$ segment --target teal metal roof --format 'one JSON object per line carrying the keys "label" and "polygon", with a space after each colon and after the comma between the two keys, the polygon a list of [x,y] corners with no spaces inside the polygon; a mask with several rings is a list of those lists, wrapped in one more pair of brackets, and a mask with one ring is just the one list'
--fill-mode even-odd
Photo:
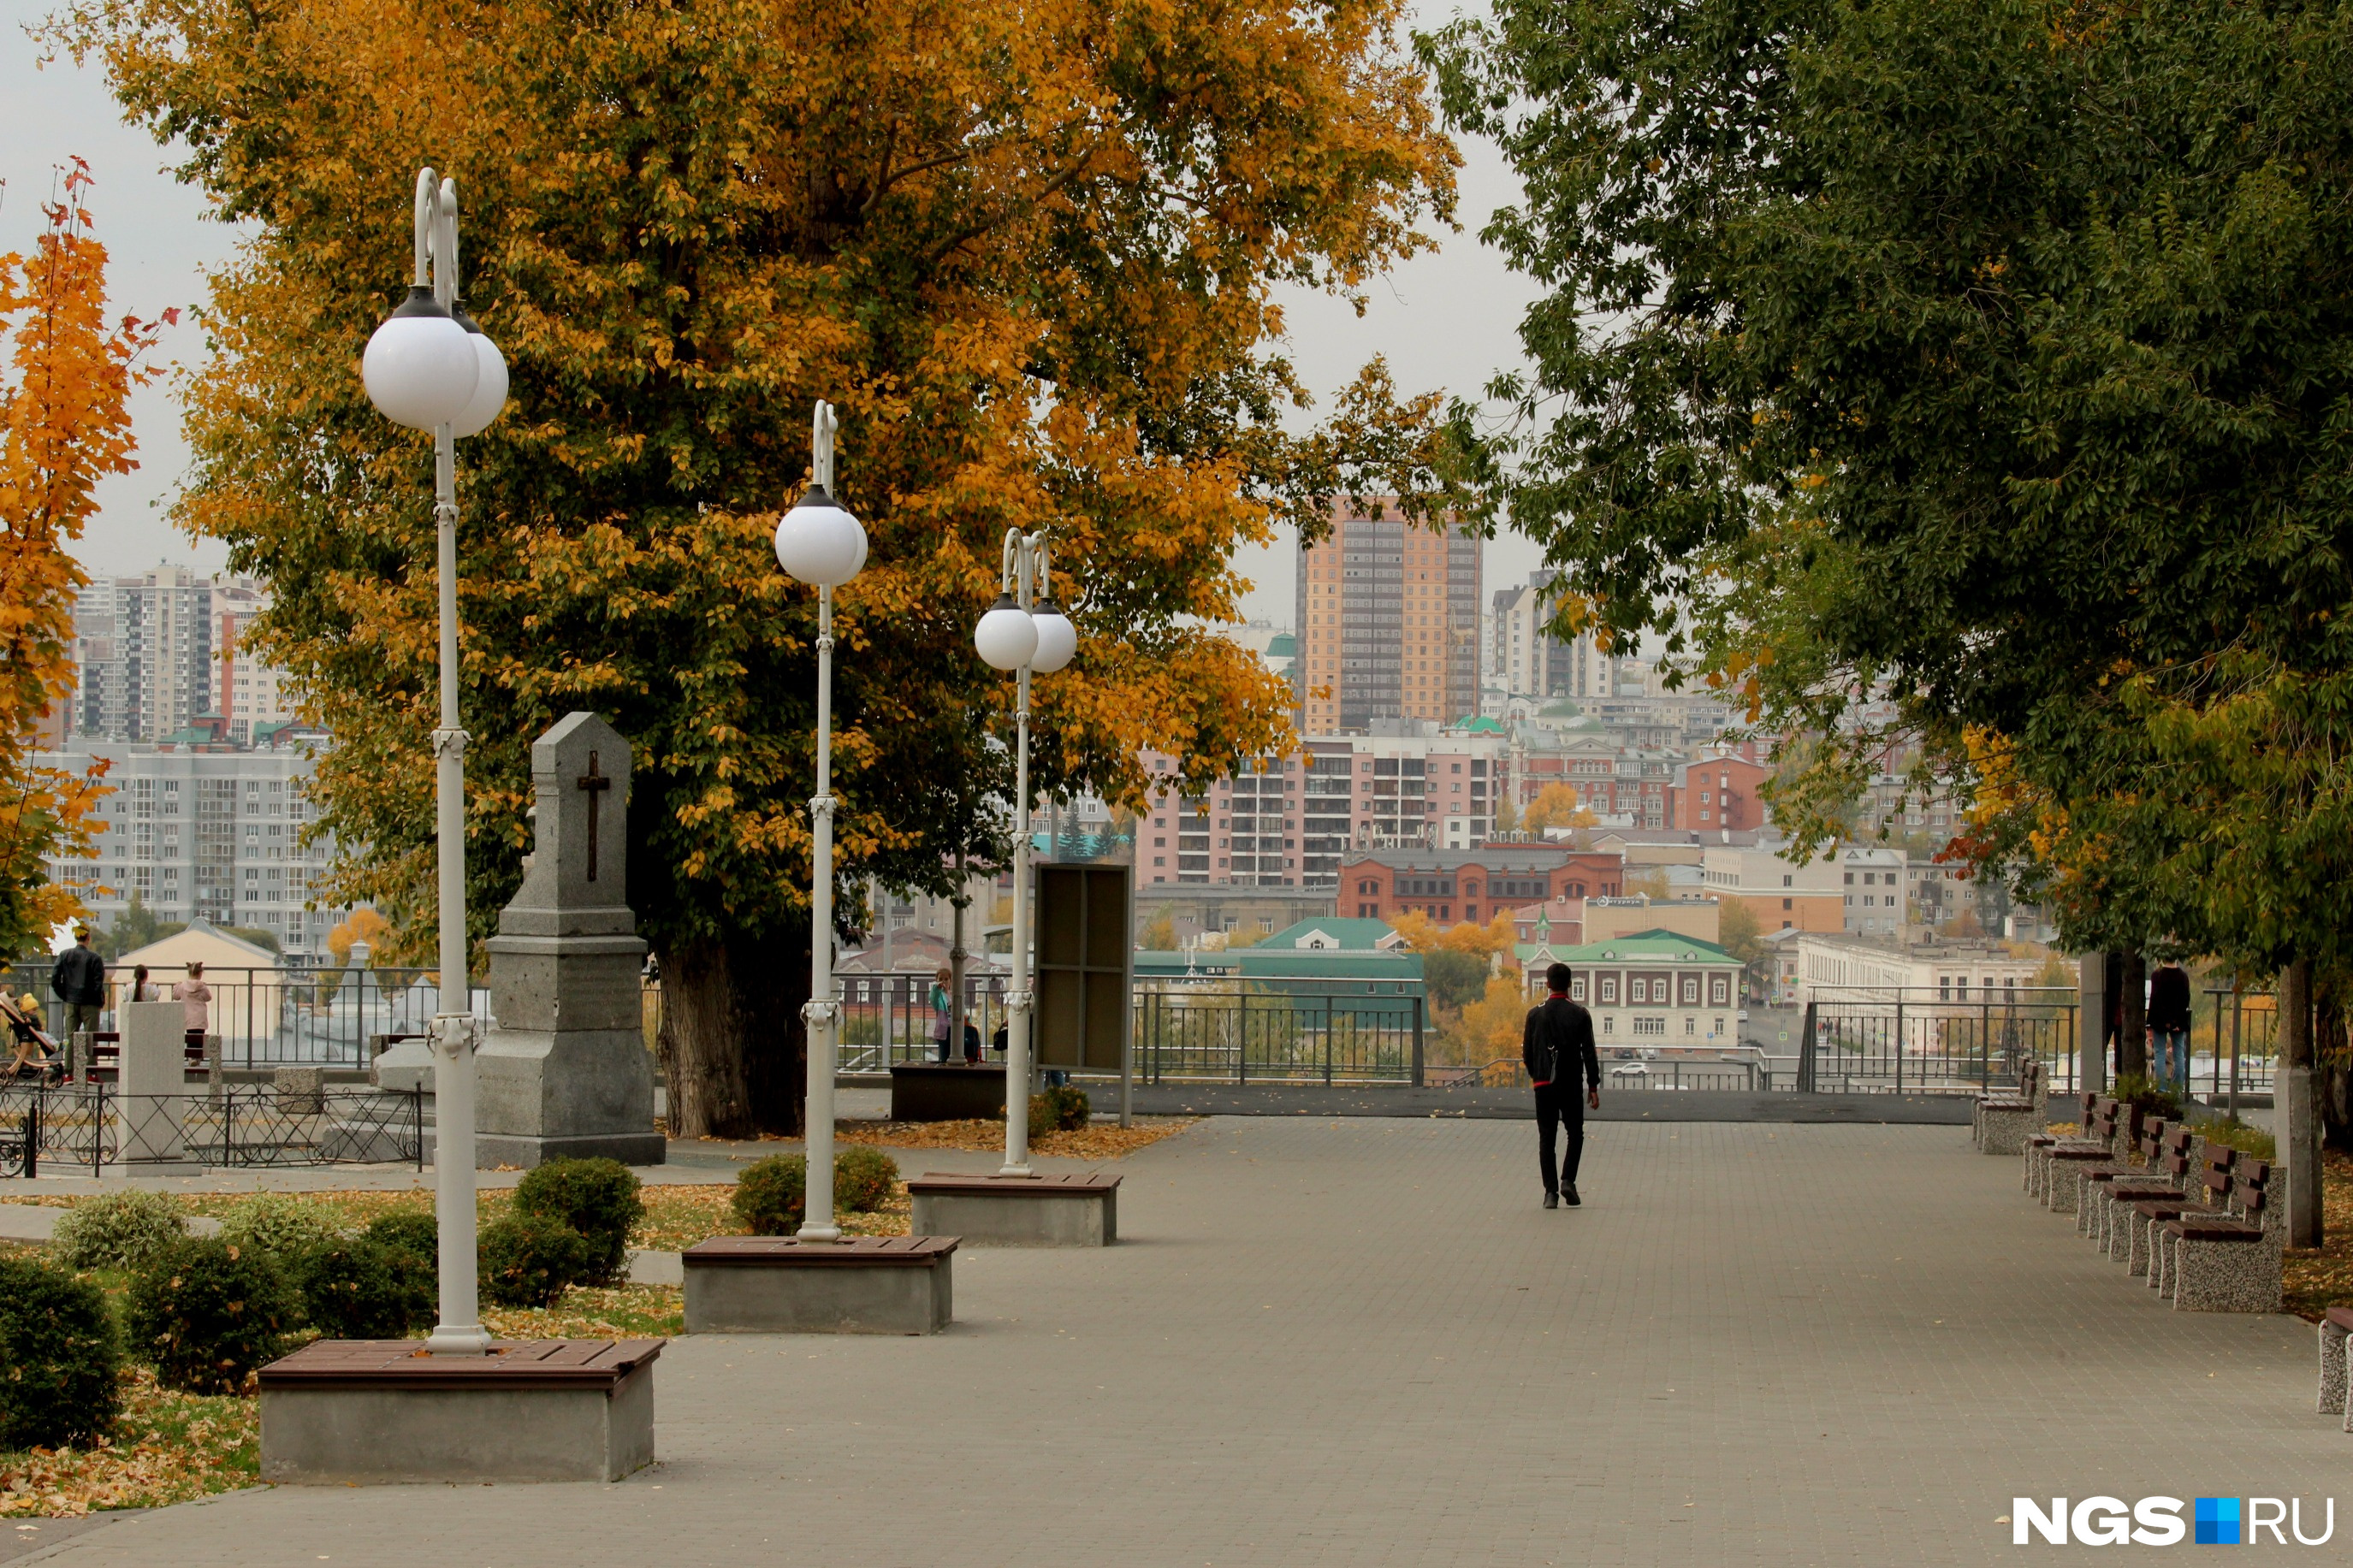
{"label": "teal metal roof", "polygon": [[1294,946],[1302,939],[1319,931],[1334,939],[1341,951],[1373,952],[1380,941],[1394,934],[1394,930],[1388,923],[1376,919],[1352,918],[1316,918],[1297,921],[1292,926],[1267,937],[1253,945],[1258,950],[1279,949],[1306,952]]}
{"label": "teal metal roof", "polygon": [[1740,961],[1716,944],[1666,931],[1654,929],[1602,942],[1553,950],[1555,960],[1573,965],[1623,962],[1670,962],[1712,963],[1740,967]]}

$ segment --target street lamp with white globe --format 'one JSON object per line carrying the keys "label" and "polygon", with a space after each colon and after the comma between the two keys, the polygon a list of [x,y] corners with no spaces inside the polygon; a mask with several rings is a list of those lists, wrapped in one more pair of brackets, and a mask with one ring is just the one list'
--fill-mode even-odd
{"label": "street lamp with white globe", "polygon": [[833,499],[833,438],[838,424],[832,405],[819,400],[813,419],[811,489],[778,522],[775,537],[776,558],[787,574],[818,590],[816,790],[809,802],[813,835],[811,993],[804,1010],[807,1051],[805,1218],[797,1235],[806,1242],[839,1241],[834,1209],[834,1094],[839,1016],[831,968],[834,798],[829,790],[833,637],[831,628],[833,589],[853,579],[867,558],[867,537],[859,521]]}
{"label": "street lamp with white globe", "polygon": [[1046,534],[1008,530],[1003,545],[1000,595],[976,625],[974,642],[983,660],[1001,671],[1017,671],[1017,763],[1011,967],[1007,1001],[1006,1158],[1001,1175],[1029,1176],[1028,1122],[1030,1068],[1029,911],[1030,803],[1029,786],[1029,710],[1031,673],[1052,673],[1063,668],[1076,653],[1076,627],[1050,598]]}
{"label": "street lamp with white globe", "polygon": [[414,202],[413,276],[407,298],[373,333],[363,357],[363,381],[373,405],[394,424],[432,431],[435,437],[440,720],[435,731],[440,1003],[431,1028],[435,1066],[438,1321],[425,1347],[433,1355],[482,1355],[491,1342],[480,1321],[476,1247],[474,1023],[471,1012],[465,901],[463,759],[467,736],[459,725],[457,628],[457,509],[454,442],[486,428],[502,411],[508,390],[507,368],[498,348],[463,311],[458,298],[458,205],[456,184],[426,168],[417,175]]}

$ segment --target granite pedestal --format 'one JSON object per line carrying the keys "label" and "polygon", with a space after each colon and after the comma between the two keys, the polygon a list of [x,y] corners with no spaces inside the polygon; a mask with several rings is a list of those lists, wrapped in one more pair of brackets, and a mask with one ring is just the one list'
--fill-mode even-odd
{"label": "granite pedestal", "polygon": [[812,1332],[916,1335],[938,1332],[952,1321],[952,1261],[958,1237],[919,1235],[903,1237],[853,1237],[832,1243],[803,1242],[795,1237],[714,1237],[682,1252],[686,1329],[691,1333],[746,1332]]}
{"label": "granite pedestal", "polygon": [[112,1108],[121,1131],[117,1142],[122,1173],[153,1175],[195,1173],[205,1168],[185,1142],[185,1119],[191,1097],[187,1095],[185,1016],[182,1003],[165,1001],[124,1003],[120,1010],[121,1028],[117,1090]]}
{"label": "granite pedestal", "polygon": [[913,1229],[922,1234],[952,1234],[972,1245],[1008,1247],[1103,1247],[1116,1242],[1116,1194],[1122,1177],[1097,1173],[1039,1176],[927,1174],[906,1183],[913,1203]]}
{"label": "granite pedestal", "polygon": [[1005,1070],[1003,1067],[924,1064],[902,1064],[892,1067],[891,1121],[913,1122],[965,1120],[1001,1120],[1005,1113]]}
{"label": "granite pedestal", "polygon": [[485,1357],[427,1357],[417,1341],[317,1342],[260,1370],[261,1479],[269,1482],[331,1485],[510,1481],[616,1481],[651,1462],[654,1453],[652,1368],[663,1340],[499,1342]]}

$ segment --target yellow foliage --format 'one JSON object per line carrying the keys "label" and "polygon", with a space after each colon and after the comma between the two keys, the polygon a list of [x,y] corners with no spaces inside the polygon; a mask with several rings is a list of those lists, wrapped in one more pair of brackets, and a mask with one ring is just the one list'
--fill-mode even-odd
{"label": "yellow foliage", "polygon": [[1454,951],[1485,958],[1501,953],[1507,967],[1514,967],[1515,928],[1509,910],[1498,910],[1491,921],[1483,924],[1466,921],[1442,928],[1420,910],[1406,910],[1388,921],[1402,937],[1410,952]]}
{"label": "yellow foliage", "polygon": [[1575,787],[1565,783],[1552,783],[1545,785],[1522,814],[1522,825],[1527,832],[1539,832],[1551,827],[1589,828],[1597,825],[1598,820],[1590,810],[1582,805]]}
{"label": "yellow foliage", "polygon": [[361,942],[370,945],[372,964],[376,959],[378,947],[390,930],[388,922],[372,908],[362,907],[353,910],[349,917],[333,927],[327,939],[327,946],[336,967],[348,965],[353,946]]}

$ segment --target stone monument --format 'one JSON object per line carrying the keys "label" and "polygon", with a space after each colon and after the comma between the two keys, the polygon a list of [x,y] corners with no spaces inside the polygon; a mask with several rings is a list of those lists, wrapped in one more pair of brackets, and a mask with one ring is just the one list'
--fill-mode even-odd
{"label": "stone monument", "polygon": [[558,1157],[611,1157],[637,1166],[663,1163],[665,1141],[653,1125],[655,1073],[643,1035],[640,978],[646,950],[625,899],[630,748],[617,731],[594,713],[572,712],[533,744],[535,840],[522,885],[501,913],[498,934],[488,941],[491,1022],[478,1049],[477,1152],[480,1164],[532,1167]]}

